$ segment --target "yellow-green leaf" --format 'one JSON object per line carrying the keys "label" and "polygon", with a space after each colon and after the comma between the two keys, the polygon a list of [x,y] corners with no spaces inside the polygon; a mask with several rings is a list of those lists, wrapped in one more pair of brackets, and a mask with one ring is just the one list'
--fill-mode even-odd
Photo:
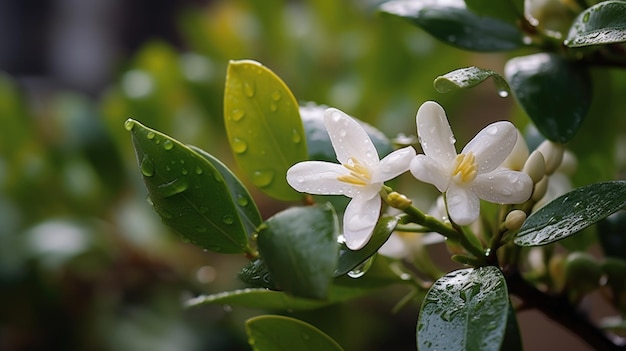
{"label": "yellow-green leaf", "polygon": [[297,162],[308,158],[303,128],[296,99],[282,80],[267,68],[254,60],[230,61],[227,72],[224,101],[224,110],[225,124],[229,142],[238,165],[252,183],[268,195],[281,200],[298,200],[303,196],[291,188],[286,181],[285,175],[288,168]]}

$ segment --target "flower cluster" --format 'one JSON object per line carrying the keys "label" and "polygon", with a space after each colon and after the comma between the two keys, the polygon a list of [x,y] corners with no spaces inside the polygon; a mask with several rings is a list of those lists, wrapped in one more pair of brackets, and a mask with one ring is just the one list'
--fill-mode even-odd
{"label": "flower cluster", "polygon": [[443,108],[434,102],[426,102],[419,109],[416,119],[418,136],[424,154],[416,155],[416,151],[410,146],[394,151],[380,160],[372,142],[360,124],[341,111],[332,108],[325,111],[324,122],[337,157],[339,164],[320,161],[306,161],[295,164],[287,171],[287,181],[297,191],[320,195],[344,195],[351,198],[343,217],[343,233],[347,246],[354,251],[362,248],[369,240],[380,213],[382,202],[379,194],[385,182],[409,171],[418,180],[432,184],[445,195],[446,210],[451,221],[459,225],[467,225],[478,219],[480,208],[480,199],[496,203],[509,204],[521,203],[529,199],[533,190],[533,182],[527,174],[503,167],[503,163],[514,149],[519,133],[510,122],[496,122],[484,128],[457,154],[453,135]]}

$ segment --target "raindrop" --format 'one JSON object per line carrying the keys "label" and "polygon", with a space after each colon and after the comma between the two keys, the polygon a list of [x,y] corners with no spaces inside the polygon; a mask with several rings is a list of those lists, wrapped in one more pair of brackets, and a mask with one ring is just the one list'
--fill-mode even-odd
{"label": "raindrop", "polygon": [[234,109],[230,115],[233,121],[236,122],[240,121],[245,115],[245,111],[244,111],[240,109]]}
{"label": "raindrop", "polygon": [[239,138],[233,138],[231,142],[231,146],[233,151],[238,154],[242,154],[246,152],[248,147],[247,143],[243,140]]}
{"label": "raindrop", "polygon": [[298,144],[300,143],[302,138],[300,134],[294,128],[292,131],[291,139],[293,143]]}
{"label": "raindrop", "polygon": [[248,198],[242,195],[239,195],[237,199],[238,206],[239,205],[243,207],[247,206],[249,202]]}
{"label": "raindrop", "polygon": [[277,104],[273,103],[270,104],[270,109],[272,112],[276,112],[278,107]]}
{"label": "raindrop", "polygon": [[505,98],[509,96],[509,92],[505,90],[500,90],[499,92],[498,90],[498,95],[503,98]]}
{"label": "raindrop", "polygon": [[254,86],[252,82],[244,82],[243,87],[243,91],[246,97],[250,98],[254,97],[255,93],[255,91]]}
{"label": "raindrop", "polygon": [[255,186],[262,188],[267,186],[271,184],[273,180],[274,176],[274,172],[270,170],[261,170],[253,172],[252,177],[252,181]]}
{"label": "raindrop", "polygon": [[168,139],[163,142],[163,148],[166,150],[171,150],[173,147],[174,146],[172,141]]}
{"label": "raindrop", "polygon": [[586,12],[583,17],[583,19],[582,19],[584,23],[587,23],[589,21],[590,17],[590,12]]}
{"label": "raindrop", "polygon": [[146,134],[147,139],[151,140],[155,138],[156,134],[156,133],[151,131]]}
{"label": "raindrop", "polygon": [[362,277],[369,270],[372,265],[374,259],[374,255],[362,263],[360,264],[346,274],[351,278],[356,279]]}
{"label": "raindrop", "polygon": [[203,172],[202,168],[198,166],[197,166],[195,170],[195,172],[197,175],[201,175]]}
{"label": "raindrop", "polygon": [[164,197],[169,197],[183,192],[188,189],[188,184],[186,178],[178,178],[169,182],[159,185],[158,188],[159,193]]}
{"label": "raindrop", "polygon": [[279,101],[281,98],[281,93],[278,91],[274,91],[271,95],[272,100],[277,101]]}
{"label": "raindrop", "polygon": [[188,173],[187,169],[183,168],[181,173],[183,174],[181,175],[187,175]]}
{"label": "raindrop", "polygon": [[125,129],[128,131],[132,131],[135,125],[135,121],[134,121],[131,119],[127,119],[124,124]]}
{"label": "raindrop", "polygon": [[154,165],[152,161],[146,156],[145,155],[141,162],[140,168],[143,175],[147,177],[150,177],[154,175]]}
{"label": "raindrop", "polygon": [[455,144],[456,142],[456,138],[455,140],[454,136],[450,136],[449,139],[449,143],[451,144]]}
{"label": "raindrop", "polygon": [[222,217],[222,222],[225,224],[229,224],[229,225],[234,223],[234,216],[231,214],[227,214]]}
{"label": "raindrop", "polygon": [[497,126],[490,126],[486,131],[486,133],[493,136],[497,134],[499,130]]}

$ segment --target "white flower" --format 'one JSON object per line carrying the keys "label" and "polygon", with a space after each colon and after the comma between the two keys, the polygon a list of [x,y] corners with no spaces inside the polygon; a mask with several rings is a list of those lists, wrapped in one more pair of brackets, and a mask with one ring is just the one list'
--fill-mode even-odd
{"label": "white flower", "polygon": [[411,163],[410,172],[419,180],[435,185],[439,191],[446,194],[447,209],[451,220],[460,225],[468,225],[478,218],[480,210],[480,198],[495,203],[511,204],[522,203],[529,199],[533,188],[532,180],[524,173],[500,167],[503,162],[514,148],[518,134],[517,129],[509,122],[504,121],[492,123],[479,132],[457,156],[454,145],[455,140],[444,111],[437,103],[428,101],[421,106],[416,117],[418,135],[424,153],[416,156]]}
{"label": "white flower", "polygon": [[363,128],[354,120],[344,113],[334,108],[325,110],[324,121],[338,160],[341,164],[319,161],[306,161],[295,164],[287,171],[287,181],[297,191],[320,195],[344,195],[352,198],[345,211],[343,221],[343,234],[348,248],[355,250],[362,248],[369,240],[379,216],[381,205],[380,191],[384,182],[408,171],[411,160],[415,157],[416,153],[412,147],[407,147],[394,151],[380,161],[376,150],[371,140]]}

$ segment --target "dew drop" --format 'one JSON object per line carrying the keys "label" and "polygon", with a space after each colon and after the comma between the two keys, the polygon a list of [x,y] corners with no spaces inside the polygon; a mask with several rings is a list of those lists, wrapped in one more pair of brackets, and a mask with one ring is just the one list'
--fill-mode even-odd
{"label": "dew drop", "polygon": [[262,188],[268,186],[272,183],[274,176],[274,172],[270,170],[261,170],[253,172],[252,177],[252,181],[255,186]]}
{"label": "dew drop", "polygon": [[346,274],[351,278],[356,279],[361,277],[367,273],[372,265],[372,264],[374,260],[374,256],[372,256],[362,263],[360,264]]}
{"label": "dew drop", "polygon": [[242,139],[238,138],[233,138],[231,142],[231,146],[233,151],[238,154],[242,154],[246,152],[248,146],[246,142]]}
{"label": "dew drop", "polygon": [[269,107],[272,112],[276,112],[278,108],[277,104],[272,102],[270,105],[270,107]]}
{"label": "dew drop", "polygon": [[246,112],[240,109],[234,109],[231,113],[231,115],[230,115],[233,121],[237,122],[244,118]]}
{"label": "dew drop", "polygon": [[187,169],[183,168],[181,173],[184,175],[187,175],[188,173]]}
{"label": "dew drop", "polygon": [[583,19],[582,19],[584,23],[587,23],[589,21],[590,17],[590,12],[586,12],[583,17]]}
{"label": "dew drop", "polygon": [[274,91],[271,95],[272,100],[277,101],[279,101],[281,98],[281,93],[278,91]]}
{"label": "dew drop", "polygon": [[497,126],[490,126],[486,131],[486,133],[493,136],[497,134],[499,130]]}
{"label": "dew drop", "polygon": [[188,184],[186,178],[178,178],[169,182],[162,184],[157,187],[159,193],[164,197],[169,197],[183,192],[188,189]]}
{"label": "dew drop", "polygon": [[227,214],[222,217],[222,222],[225,224],[233,224],[234,222],[234,216],[231,214]]}
{"label": "dew drop", "polygon": [[149,177],[153,176],[154,174],[154,165],[152,161],[146,156],[145,155],[141,162],[140,166],[141,172],[144,176]]}
{"label": "dew drop", "polygon": [[156,134],[156,133],[151,131],[146,134],[147,139],[151,140],[155,138]]}
{"label": "dew drop", "polygon": [[172,141],[168,139],[163,142],[163,148],[166,150],[171,150],[173,147],[174,146]]}
{"label": "dew drop", "polygon": [[237,202],[239,206],[243,207],[247,206],[249,202],[248,198],[242,195],[239,195],[237,199]]}
{"label": "dew drop", "polygon": [[195,172],[197,175],[201,175],[203,173],[203,169],[201,167],[197,166],[195,170]]}
{"label": "dew drop", "polygon": [[254,97],[255,93],[255,89],[253,83],[251,82],[244,82],[243,87],[243,91],[246,97],[250,98]]}
{"label": "dew drop", "polygon": [[124,128],[128,131],[132,131],[135,125],[135,121],[131,119],[127,119],[124,124]]}
{"label": "dew drop", "polygon": [[498,93],[499,96],[503,98],[505,98],[509,96],[509,92],[505,90],[499,90]]}
{"label": "dew drop", "polygon": [[302,138],[300,134],[294,128],[292,131],[291,140],[293,143],[298,144],[301,142]]}

